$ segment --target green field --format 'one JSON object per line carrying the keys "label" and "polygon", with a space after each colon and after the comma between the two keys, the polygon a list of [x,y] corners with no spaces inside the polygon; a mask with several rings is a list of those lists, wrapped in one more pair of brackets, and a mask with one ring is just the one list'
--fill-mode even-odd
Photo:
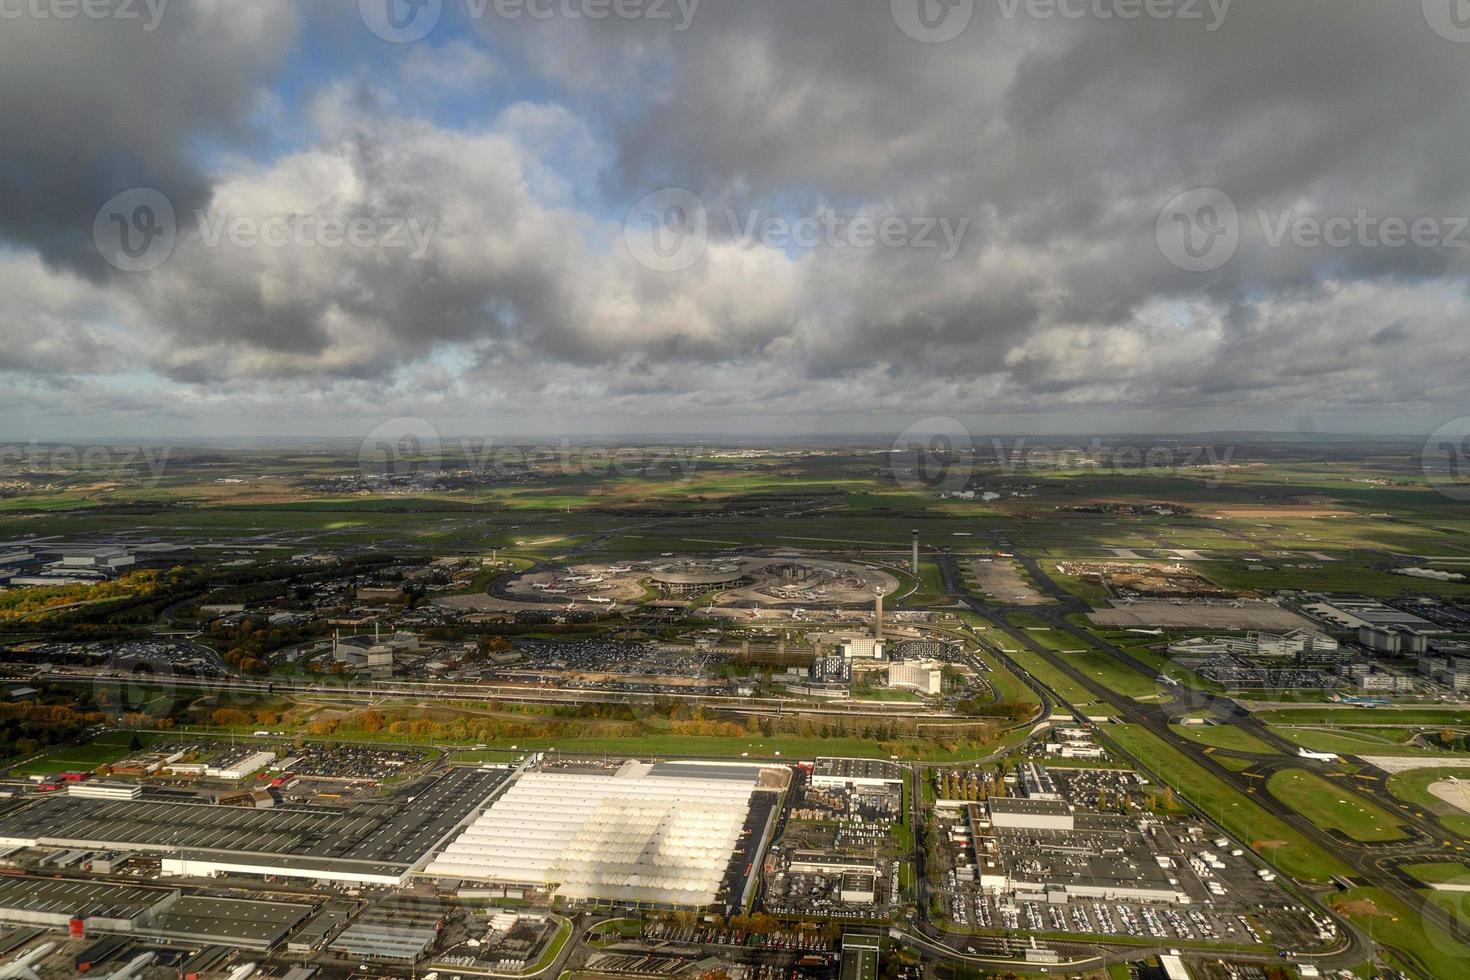
{"label": "green field", "polygon": [[1062,698],[1094,715],[1115,715],[1115,709],[1109,704],[1097,700],[1092,692],[1053,666],[1040,655],[1027,648],[1019,648],[1007,638],[1000,639],[1001,646],[1008,656],[1035,679]]}
{"label": "green field", "polygon": [[[89,743],[61,746],[14,766],[10,771],[15,776],[50,775],[65,771],[90,771],[102,765],[114,762],[128,755],[133,734],[126,732],[105,732]],[[146,745],[152,737],[140,733],[139,740]]]}
{"label": "green field", "polygon": [[[1390,739],[1386,733],[1394,733],[1397,729],[1387,729],[1382,732],[1365,729],[1329,729],[1295,728],[1272,725],[1272,729],[1277,735],[1315,751],[1352,755],[1420,757],[1444,757],[1446,753],[1404,744]],[[1470,766],[1470,756],[1465,759]]]}
{"label": "green field", "polygon": [[1287,769],[1273,773],[1267,782],[1267,789],[1273,796],[1324,829],[1337,831],[1355,840],[1366,842],[1378,842],[1404,839],[1408,836],[1392,815],[1354,793],[1343,780],[1334,782],[1303,769]]}
{"label": "green field", "polygon": [[1368,725],[1403,726],[1470,725],[1470,711],[1461,706],[1448,705],[1441,707],[1418,705],[1410,707],[1400,708],[1389,706],[1375,708],[1361,707],[1286,708],[1259,711],[1256,716],[1263,722],[1286,725],[1317,725],[1343,727]]}
{"label": "green field", "polygon": [[1434,815],[1440,824],[1451,835],[1470,840],[1470,815],[1452,804],[1440,799],[1429,791],[1429,786],[1434,783],[1450,779],[1470,780],[1470,759],[1464,768],[1431,768],[1408,770],[1391,775],[1387,782],[1388,789],[1395,797]]}
{"label": "green field", "polygon": [[1431,978],[1455,978],[1465,976],[1465,967],[1470,961],[1470,949],[1434,926],[1423,922],[1420,916],[1384,891],[1373,888],[1354,888],[1336,896],[1333,905],[1378,942],[1391,946],[1397,955]]}
{"label": "green field", "polygon": [[1158,695],[1163,686],[1154,675],[1141,673],[1091,643],[1068,632],[1047,626],[1044,622],[1032,616],[1018,614],[1007,617],[1010,623],[1023,630],[1030,641],[1055,653],[1063,658],[1076,669],[1115,693],[1134,699],[1149,699]]}
{"label": "green field", "polygon": [[1205,745],[1223,749],[1255,754],[1272,755],[1280,754],[1268,744],[1247,732],[1229,725],[1172,725],[1172,729],[1177,735]]}
{"label": "green field", "polygon": [[1035,703],[1037,699],[1033,691],[1028,687],[992,654],[982,650],[976,655],[990,666],[991,670],[982,676],[992,688],[998,701],[1004,701],[1024,703]]}
{"label": "green field", "polygon": [[924,698],[918,692],[894,688],[872,688],[864,690],[857,690],[853,691],[853,697],[859,700],[865,700],[887,702],[906,702],[911,703],[922,702]]}
{"label": "green field", "polygon": [[1470,867],[1462,863],[1435,863],[1402,865],[1401,869],[1426,884],[1456,883],[1462,885],[1470,885]]}

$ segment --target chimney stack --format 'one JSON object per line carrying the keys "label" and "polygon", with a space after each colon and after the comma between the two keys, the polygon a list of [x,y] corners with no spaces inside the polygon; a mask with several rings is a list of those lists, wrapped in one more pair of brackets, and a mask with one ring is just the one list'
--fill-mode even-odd
{"label": "chimney stack", "polygon": [[917,576],[919,573],[919,531],[915,528],[912,532],[912,546],[911,569],[912,573]]}
{"label": "chimney stack", "polygon": [[875,641],[883,639],[883,594],[881,589],[875,590],[875,611],[874,634]]}

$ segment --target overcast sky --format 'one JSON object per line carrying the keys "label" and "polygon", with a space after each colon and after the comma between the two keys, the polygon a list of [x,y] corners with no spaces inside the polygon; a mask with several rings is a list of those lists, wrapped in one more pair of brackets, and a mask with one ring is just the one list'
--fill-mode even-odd
{"label": "overcast sky", "polygon": [[1447,0],[579,0],[87,0],[0,0],[0,414],[4,439],[361,433],[394,416],[421,416],[452,432],[891,432],[935,414],[1009,432],[1269,430],[1426,432],[1464,413],[1470,197],[1470,26]]}

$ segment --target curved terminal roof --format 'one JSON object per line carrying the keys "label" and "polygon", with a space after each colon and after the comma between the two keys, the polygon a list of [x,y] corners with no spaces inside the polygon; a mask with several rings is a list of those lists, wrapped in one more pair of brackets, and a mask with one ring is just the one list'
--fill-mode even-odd
{"label": "curved terminal roof", "polygon": [[740,563],[726,563],[717,565],[681,563],[659,567],[652,570],[651,577],[656,583],[674,585],[718,585],[737,581],[744,575],[744,565]]}

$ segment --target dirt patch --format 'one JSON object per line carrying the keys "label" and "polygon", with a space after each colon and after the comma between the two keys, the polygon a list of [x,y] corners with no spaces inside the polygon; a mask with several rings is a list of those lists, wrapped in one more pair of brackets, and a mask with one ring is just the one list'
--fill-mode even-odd
{"label": "dirt patch", "polygon": [[1289,846],[1289,842],[1278,840],[1264,840],[1252,842],[1252,850],[1258,851],[1281,848]]}
{"label": "dirt patch", "polygon": [[1334,907],[1344,914],[1363,917],[1383,917],[1387,915],[1371,901],[1366,899],[1359,899],[1350,901],[1336,903]]}

